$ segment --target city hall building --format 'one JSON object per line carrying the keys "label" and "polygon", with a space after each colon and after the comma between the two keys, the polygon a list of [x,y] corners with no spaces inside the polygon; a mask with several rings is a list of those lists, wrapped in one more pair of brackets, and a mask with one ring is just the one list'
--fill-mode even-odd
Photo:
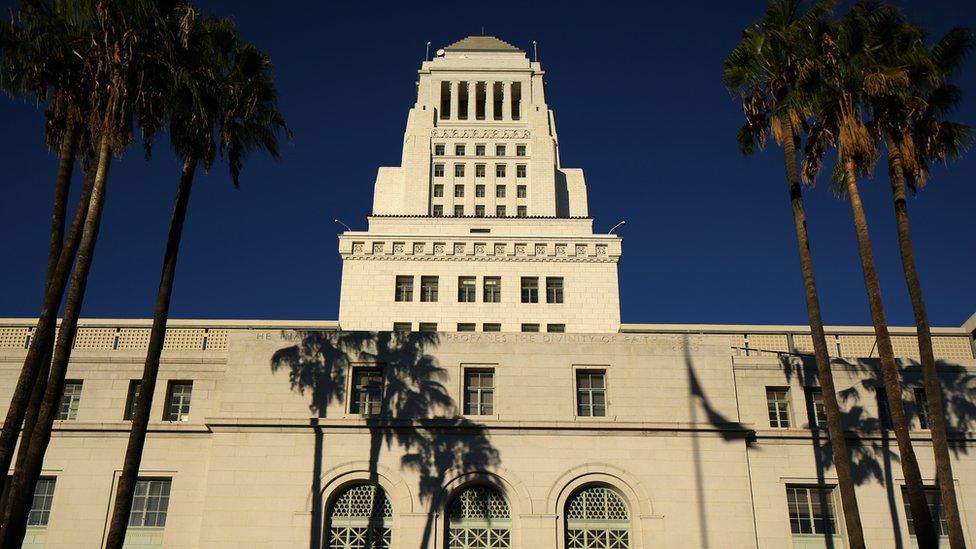
{"label": "city hall building", "polygon": [[[150,321],[84,319],[76,336],[63,403],[30,515],[29,547],[98,548],[104,541],[135,399],[152,397],[153,415],[128,534],[130,548],[526,548],[585,549],[845,547],[846,536],[826,434],[810,333],[807,326],[621,324],[617,268],[623,251],[619,235],[594,233],[583,170],[564,166],[541,67],[521,50],[492,36],[471,36],[446,47],[418,70],[417,101],[409,111],[400,166],[379,168],[367,231],[345,231],[337,239],[343,268],[337,321],[171,321],[156,394],[138,394]],[[860,512],[869,547],[910,547],[914,544],[896,445],[886,417],[873,330],[866,326],[836,326],[826,330],[844,419],[851,441]],[[976,546],[976,363],[973,344],[976,316],[965,325],[932,330],[947,405],[955,482],[968,543]],[[904,395],[924,480],[934,487],[934,466],[913,328],[891,328],[903,371]],[[0,403],[6,406],[32,335],[31,319],[0,320]]]}

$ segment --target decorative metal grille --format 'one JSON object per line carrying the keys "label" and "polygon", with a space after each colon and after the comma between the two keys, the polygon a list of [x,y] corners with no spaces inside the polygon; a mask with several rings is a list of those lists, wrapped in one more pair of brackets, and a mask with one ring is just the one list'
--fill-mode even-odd
{"label": "decorative metal grille", "polygon": [[566,549],[630,549],[629,536],[630,524],[628,508],[622,498],[614,491],[605,487],[593,486],[582,490],[573,495],[566,507]]}
{"label": "decorative metal grille", "polygon": [[448,512],[448,549],[495,549],[511,547],[511,517],[509,505],[503,496],[496,490],[490,487],[476,486],[464,490],[453,499]]}
{"label": "decorative metal grille", "polygon": [[393,509],[390,500],[382,489],[376,486],[365,484],[359,484],[346,489],[333,503],[329,511],[329,549],[384,549],[391,547]]}

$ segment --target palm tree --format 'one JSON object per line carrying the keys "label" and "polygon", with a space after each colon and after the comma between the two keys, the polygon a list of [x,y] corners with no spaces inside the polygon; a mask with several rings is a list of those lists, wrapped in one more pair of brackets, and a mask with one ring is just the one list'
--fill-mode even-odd
{"label": "palm tree", "polygon": [[804,84],[809,86],[816,121],[810,133],[805,157],[804,176],[813,181],[819,170],[828,146],[837,145],[840,182],[837,189],[849,198],[858,245],[858,249],[882,370],[888,408],[897,443],[917,539],[920,547],[936,547],[937,539],[924,491],[919,465],[913,448],[904,409],[900,371],[896,363],[886,319],[866,218],[857,183],[858,176],[872,171],[878,152],[875,139],[865,121],[865,110],[873,97],[904,93],[909,87],[908,63],[895,55],[905,22],[898,10],[868,1],[860,1],[849,9],[838,24],[824,30],[817,39],[819,58],[815,68],[806,74]]}
{"label": "palm tree", "polygon": [[930,49],[925,48],[923,30],[915,25],[904,25],[895,43],[902,49],[893,53],[910,62],[910,88],[906,94],[895,93],[870,97],[873,116],[872,126],[887,149],[889,182],[891,187],[901,259],[916,323],[922,375],[928,409],[938,483],[948,530],[950,546],[954,549],[966,547],[955,492],[946,429],[941,387],[936,368],[929,324],[911,240],[906,197],[906,184],[914,192],[927,181],[928,159],[945,160],[960,156],[969,127],[942,120],[943,116],[959,103],[960,91],[946,80],[960,68],[965,55],[973,49],[973,40],[968,30],[953,29]]}
{"label": "palm tree", "polygon": [[[65,300],[64,318],[57,337],[48,380],[26,450],[11,483],[0,536],[0,546],[19,547],[26,532],[26,521],[64,386],[66,372],[98,234],[112,153],[121,154],[132,138],[132,120],[137,117],[143,134],[149,140],[156,129],[153,112],[160,93],[150,86],[161,69],[159,60],[168,58],[160,54],[165,48],[177,46],[182,37],[169,34],[166,22],[175,18],[180,28],[190,26],[182,2],[165,0],[85,1],[64,0],[55,4],[55,11],[79,26],[90,47],[81,54],[84,80],[91,83],[86,96],[93,121],[86,129],[89,138],[98,144],[91,193],[81,230],[75,264]],[[58,268],[66,257],[62,253]]]}
{"label": "palm tree", "polygon": [[809,242],[802,191],[796,156],[805,115],[799,95],[803,93],[796,85],[801,73],[810,62],[808,45],[825,18],[832,12],[835,3],[828,1],[818,2],[804,13],[798,0],[772,0],[768,5],[761,20],[745,30],[743,38],[726,59],[723,79],[729,90],[742,96],[746,122],[739,133],[739,143],[743,153],[750,154],[756,145],[763,149],[769,131],[783,150],[789,199],[793,217],[818,376],[822,389],[828,432],[850,546],[854,548],[864,548],[864,541],[850,461],[830,364]]}
{"label": "palm tree", "polygon": [[[0,23],[0,87],[12,95],[47,103],[45,133],[49,147],[58,151],[59,161],[55,184],[47,267],[41,313],[0,434],[0,474],[5,482],[15,446],[23,423],[22,451],[34,424],[37,406],[45,388],[47,367],[51,359],[55,323],[80,233],[74,230],[65,241],[64,234],[68,194],[77,152],[87,147],[83,126],[86,113],[85,88],[80,52],[87,47],[74,23],[55,11],[51,5],[43,2],[26,2],[17,12],[14,20]],[[87,206],[83,199],[78,205],[82,216]]]}
{"label": "palm tree", "polygon": [[167,241],[148,350],[140,386],[140,395],[133,410],[132,425],[112,515],[106,548],[119,549],[123,546],[142,455],[165,335],[180,243],[195,172],[201,163],[206,171],[211,167],[217,147],[218,133],[222,149],[226,150],[235,188],[239,183],[239,172],[246,153],[253,149],[264,150],[274,157],[278,157],[278,132],[289,132],[277,105],[277,92],[271,79],[269,58],[253,46],[239,42],[233,21],[225,20],[202,22],[191,35],[185,58],[175,65],[179,69],[173,76],[174,85],[170,102],[169,125],[172,145],[183,163]]}

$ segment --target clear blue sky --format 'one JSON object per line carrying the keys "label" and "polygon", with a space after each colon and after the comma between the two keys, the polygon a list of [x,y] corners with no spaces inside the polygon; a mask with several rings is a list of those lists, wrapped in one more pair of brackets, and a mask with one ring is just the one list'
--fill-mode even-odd
{"label": "clear blue sky", "polygon": [[[414,80],[429,39],[436,48],[484,29],[527,50],[537,40],[559,132],[563,165],[585,169],[595,230],[603,232],[623,218],[624,255],[619,268],[624,322],[806,323],[806,314],[779,149],[744,159],[734,145],[741,109],[721,86],[721,63],[745,26],[760,15],[764,2],[597,3],[546,5],[542,2],[484,3],[474,12],[453,4],[342,2],[201,2],[206,11],[235,17],[243,36],[272,55],[284,112],[296,135],[277,162],[254,156],[245,167],[240,191],[232,188],[223,165],[197,181],[187,223],[172,309],[175,318],[336,319],[341,268],[332,218],[339,217],[357,229],[365,227],[377,167],[398,164],[407,110],[415,99]],[[136,146],[112,168],[107,205],[84,310],[87,317],[150,317],[170,210],[179,170],[163,135],[149,164]],[[41,114],[31,103],[0,97],[0,235],[0,316],[34,316],[39,309],[56,158],[43,147]],[[929,187],[910,203],[918,262],[933,324],[960,325],[976,308],[976,154],[934,174]],[[834,324],[861,324],[870,322],[847,203],[834,198],[824,183],[806,192],[825,321]],[[912,324],[912,314],[900,268],[886,176],[882,170],[863,187],[890,323]],[[970,0],[902,1],[896,3],[937,34],[956,24],[976,27],[976,5]],[[959,81],[966,97],[958,119],[976,124],[976,58]]]}

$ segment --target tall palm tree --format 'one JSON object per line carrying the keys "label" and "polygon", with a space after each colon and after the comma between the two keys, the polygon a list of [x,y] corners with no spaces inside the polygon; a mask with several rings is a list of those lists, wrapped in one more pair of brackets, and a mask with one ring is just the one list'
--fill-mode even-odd
{"label": "tall palm tree", "polygon": [[82,28],[90,48],[82,54],[83,74],[90,84],[87,97],[92,121],[86,129],[89,139],[98,143],[91,194],[87,207],[65,302],[64,315],[55,346],[48,380],[27,448],[11,483],[0,536],[0,546],[19,547],[26,532],[26,524],[36,481],[39,476],[64,387],[66,373],[99,229],[112,153],[121,154],[132,138],[132,120],[137,119],[143,134],[149,140],[155,131],[154,102],[160,98],[159,91],[149,86],[161,69],[159,63],[164,49],[179,46],[181,36],[172,36],[166,22],[175,18],[188,27],[185,4],[177,0],[62,0],[55,3],[56,11]]}
{"label": "tall palm tree", "polygon": [[856,178],[873,170],[878,154],[876,141],[865,120],[872,97],[904,93],[909,87],[908,63],[893,54],[899,50],[897,42],[905,25],[903,15],[893,8],[868,1],[859,1],[846,12],[838,24],[823,30],[816,42],[820,51],[815,69],[805,75],[805,84],[809,87],[816,118],[807,146],[804,173],[808,180],[814,179],[819,171],[825,151],[834,144],[837,148],[840,181],[837,189],[849,199],[858,245],[858,250],[880,359],[889,414],[897,443],[917,540],[921,547],[937,547],[937,537],[925,495],[919,466],[912,444],[904,408],[900,371],[895,359],[887,322],[865,214]]}
{"label": "tall palm tree", "polygon": [[239,183],[239,175],[244,157],[252,149],[267,151],[272,157],[278,157],[278,133],[289,131],[277,106],[277,92],[270,75],[270,59],[252,45],[239,42],[233,21],[224,20],[202,22],[191,35],[185,57],[176,63],[169,107],[169,129],[172,145],[183,163],[165,251],[148,350],[140,386],[140,395],[133,411],[132,426],[113,510],[106,548],[119,549],[123,546],[140,465],[164,341],[180,243],[194,177],[199,165],[208,171],[212,164],[219,139],[221,148],[226,151],[235,188]]}
{"label": "tall palm tree", "polygon": [[745,154],[752,153],[757,144],[762,149],[770,131],[783,150],[789,200],[792,212],[819,382],[822,388],[829,440],[838,482],[850,546],[854,548],[864,548],[864,542],[849,454],[835,389],[825,336],[806,221],[806,216],[797,161],[797,149],[804,126],[805,113],[799,95],[803,93],[796,85],[800,75],[811,61],[809,45],[825,19],[833,10],[835,2],[821,1],[803,13],[801,1],[793,0],[771,0],[761,20],[746,29],[743,38],[726,59],[723,79],[729,90],[742,96],[746,122],[739,133],[739,146]]}
{"label": "tall palm tree", "polygon": [[916,323],[920,360],[938,481],[950,545],[954,549],[966,547],[954,487],[942,393],[935,362],[929,323],[911,241],[906,194],[906,185],[913,191],[926,183],[929,159],[946,160],[959,156],[969,132],[967,126],[946,121],[942,117],[958,104],[960,97],[959,89],[946,81],[960,68],[965,57],[974,47],[973,39],[968,31],[958,28],[949,32],[930,49],[924,46],[924,30],[914,25],[905,25],[900,31],[892,49],[909,67],[910,87],[907,93],[893,93],[869,97],[873,114],[872,126],[887,150],[888,172],[894,207],[900,255]]}
{"label": "tall palm tree", "polygon": [[[71,233],[76,237],[64,240],[68,192],[78,150],[87,148],[86,135],[82,130],[87,109],[85,91],[88,84],[84,77],[81,51],[88,47],[74,22],[58,13],[50,3],[36,1],[24,3],[15,13],[14,19],[0,23],[0,87],[14,96],[22,96],[47,105],[45,133],[49,147],[58,151],[59,160],[55,183],[47,266],[41,312],[0,435],[0,474],[5,483],[15,445],[23,423],[22,450],[33,427],[37,406],[45,388],[47,367],[51,359],[55,324],[80,232]],[[84,212],[86,205],[83,200],[79,205],[79,212]]]}

